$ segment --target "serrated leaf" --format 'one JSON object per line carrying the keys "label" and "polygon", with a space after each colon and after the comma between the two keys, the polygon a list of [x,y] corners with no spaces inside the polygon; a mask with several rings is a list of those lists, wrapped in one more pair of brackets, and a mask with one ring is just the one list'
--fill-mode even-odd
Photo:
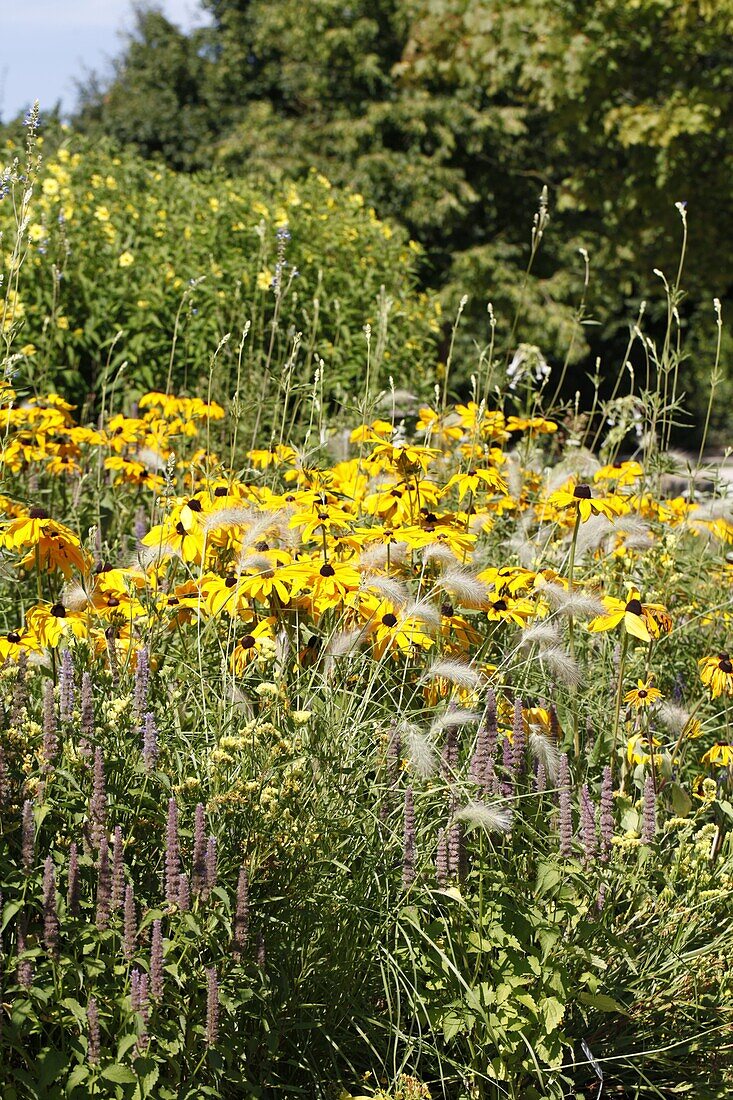
{"label": "serrated leaf", "polygon": [[71,1072],[68,1077],[66,1084],[66,1089],[67,1093],[71,1091],[86,1080],[89,1075],[89,1070],[87,1066],[83,1064],[78,1064]]}
{"label": "serrated leaf", "polygon": [[618,1002],[608,995],[600,993],[592,993],[582,992],[579,996],[580,1002],[590,1007],[601,1011],[618,1013],[624,1015],[629,1015],[626,1011]]}
{"label": "serrated leaf", "polygon": [[121,1084],[134,1084],[137,1079],[132,1070],[127,1066],[119,1064],[113,1064],[104,1068],[101,1073],[101,1077],[110,1082]]}

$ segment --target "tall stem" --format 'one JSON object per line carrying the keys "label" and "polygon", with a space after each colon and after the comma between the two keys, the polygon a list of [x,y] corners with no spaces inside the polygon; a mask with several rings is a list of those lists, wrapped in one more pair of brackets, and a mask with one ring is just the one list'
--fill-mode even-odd
{"label": "tall stem", "polygon": [[610,756],[609,763],[612,778],[613,776],[618,732],[623,691],[623,687],[629,635],[625,632],[623,637],[621,653],[619,664],[614,716]]}

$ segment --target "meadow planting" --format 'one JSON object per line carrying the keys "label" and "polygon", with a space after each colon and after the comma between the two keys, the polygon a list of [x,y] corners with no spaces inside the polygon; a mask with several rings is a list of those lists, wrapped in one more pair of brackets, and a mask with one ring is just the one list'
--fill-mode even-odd
{"label": "meadow planting", "polygon": [[[560,397],[561,369],[521,339],[521,317],[490,320],[463,395],[452,387],[453,346],[435,347],[438,305],[413,290],[413,244],[321,177],[279,194],[172,172],[72,144],[41,164],[32,138],[3,174],[0,594],[0,1061],[4,1099],[114,1097],[122,1100],[293,1096],[384,1099],[728,1096],[733,1086],[733,846],[733,510],[723,482],[698,459],[674,460],[669,437],[683,414],[680,274],[668,283],[668,325],[660,340],[635,328],[615,387],[584,409]],[[544,204],[533,223],[533,256],[547,224]],[[710,405],[720,376],[712,347]],[[626,369],[640,352],[645,371]]]}

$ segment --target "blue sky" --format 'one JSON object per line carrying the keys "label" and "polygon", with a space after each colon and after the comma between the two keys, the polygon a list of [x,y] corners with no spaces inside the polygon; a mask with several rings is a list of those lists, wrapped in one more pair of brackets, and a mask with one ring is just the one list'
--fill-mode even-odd
{"label": "blue sky", "polygon": [[[43,109],[60,100],[65,111],[75,103],[75,78],[82,78],[90,69],[106,70],[106,60],[120,51],[119,31],[132,27],[132,0],[0,0],[0,119],[6,120],[38,98]],[[158,0],[152,6],[162,8],[171,21],[188,28],[201,19],[197,0]]]}

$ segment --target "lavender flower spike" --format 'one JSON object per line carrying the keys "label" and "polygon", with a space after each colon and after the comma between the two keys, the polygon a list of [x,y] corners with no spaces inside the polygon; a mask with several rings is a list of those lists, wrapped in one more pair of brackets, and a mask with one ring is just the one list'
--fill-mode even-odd
{"label": "lavender flower spike", "polygon": [[85,671],[82,676],[81,699],[81,730],[80,751],[87,756],[91,751],[91,743],[95,735],[94,705],[92,680],[90,674]]}
{"label": "lavender flower spike", "polygon": [[70,845],[68,875],[67,898],[67,907],[68,911],[71,916],[77,916],[79,912],[80,890],[80,883],[78,857],[78,845],[74,842]]}
{"label": "lavender flower spike", "polygon": [[212,834],[208,840],[206,851],[205,864],[205,889],[208,895],[216,884],[217,874],[217,858],[216,839]]}
{"label": "lavender flower spike", "polygon": [[134,681],[133,700],[133,710],[135,717],[138,722],[142,721],[147,705],[150,674],[150,663],[148,649],[143,645],[137,652]]}
{"label": "lavender flower spike", "polygon": [[165,881],[166,899],[169,904],[173,905],[177,903],[179,895],[180,862],[180,849],[178,831],[178,810],[175,798],[170,798],[168,805],[168,812],[166,838],[165,867]]}
{"label": "lavender flower spike", "polygon": [[43,697],[43,753],[44,771],[48,771],[54,760],[58,751],[57,728],[53,682],[47,679],[44,686]]}
{"label": "lavender flower spike", "polygon": [[72,718],[75,698],[73,668],[73,662],[71,651],[66,649],[63,653],[59,675],[59,701],[60,717],[62,722],[69,722]]}
{"label": "lavender flower spike", "polygon": [[561,755],[558,773],[559,801],[559,853],[561,858],[568,859],[572,857],[572,841],[573,835],[570,778],[567,754]]}
{"label": "lavender flower spike", "polygon": [[526,745],[527,741],[526,730],[523,713],[523,704],[521,698],[516,698],[514,706],[512,753],[512,761],[513,769],[516,775],[521,775],[524,769]]}
{"label": "lavender flower spike", "polygon": [[245,951],[249,936],[249,881],[247,868],[243,865],[240,869],[237,887],[235,912],[233,925],[232,946],[235,959],[239,960]]}
{"label": "lavender flower spike", "polygon": [[90,997],[87,1008],[87,1023],[88,1029],[87,1052],[87,1060],[88,1064],[95,1066],[99,1064],[100,1058],[100,1036],[99,1017],[97,1003],[95,997]]}
{"label": "lavender flower spike", "polygon": [[656,800],[655,795],[654,782],[651,776],[646,777],[643,794],[642,831],[641,839],[643,844],[648,845],[652,843],[655,837],[657,824],[656,819]]}
{"label": "lavender flower spike", "polygon": [[58,957],[60,924],[56,906],[56,888],[55,871],[52,858],[49,854],[46,859],[44,865],[43,888],[43,908],[44,926],[43,937],[45,946],[48,953],[52,958]]}
{"label": "lavender flower spike", "polygon": [[30,800],[25,800],[23,805],[22,816],[21,839],[21,856],[24,871],[28,874],[32,870],[34,859],[35,835],[35,823],[33,811],[33,802]]}
{"label": "lavender flower spike", "polygon": [[159,755],[158,738],[158,733],[153,714],[151,712],[147,712],[144,719],[143,726],[143,743],[142,752],[145,769],[148,772],[152,771],[155,767]]}
{"label": "lavender flower spike", "polygon": [[614,828],[613,815],[613,793],[611,768],[607,765],[604,769],[601,788],[600,801],[600,832],[601,836],[600,847],[600,859],[602,863],[609,863],[611,856],[613,832]]}
{"label": "lavender flower spike", "polygon": [[163,944],[160,918],[153,921],[151,942],[150,969],[151,995],[154,1000],[161,1001],[163,993]]}
{"label": "lavender flower spike", "polygon": [[123,903],[125,889],[124,872],[124,851],[121,827],[117,825],[114,830],[113,839],[112,889],[111,904],[113,909],[118,909]]}
{"label": "lavender flower spike", "polygon": [[207,968],[207,1004],[206,1027],[206,1045],[212,1047],[216,1045],[218,1036],[219,1004],[219,987],[216,967]]}
{"label": "lavender flower spike", "polygon": [[110,915],[112,884],[112,874],[109,855],[109,845],[106,835],[103,835],[100,845],[99,854],[96,917],[96,928],[101,931],[108,927]]}
{"label": "lavender flower spike", "polygon": [[584,857],[584,866],[589,866],[595,858],[597,851],[597,842],[595,808],[589,794],[588,784],[584,784],[581,793],[581,805],[580,809],[582,838]]}
{"label": "lavender flower spike", "polygon": [[137,937],[137,917],[134,896],[133,885],[126,885],[123,913],[123,954],[126,961],[131,962],[135,954]]}

